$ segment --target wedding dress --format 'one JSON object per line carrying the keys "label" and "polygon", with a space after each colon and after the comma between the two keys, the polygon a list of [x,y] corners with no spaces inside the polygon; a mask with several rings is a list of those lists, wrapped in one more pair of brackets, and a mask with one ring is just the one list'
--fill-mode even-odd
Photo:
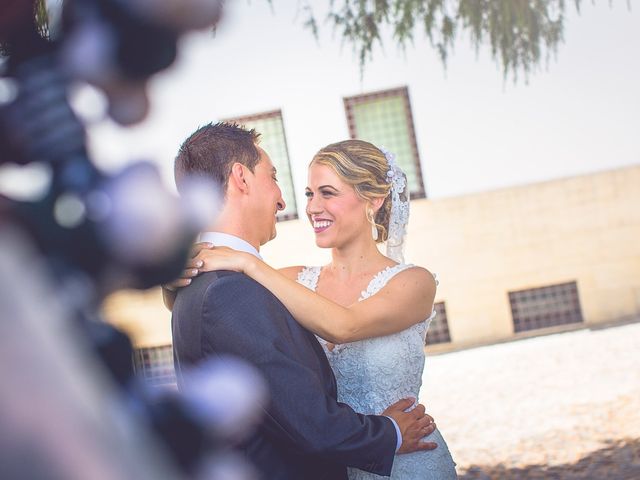
{"label": "wedding dress", "polygon": [[[358,413],[379,415],[389,406],[402,398],[411,397],[417,398],[420,390],[425,359],[423,348],[427,329],[432,317],[396,334],[338,345],[331,350],[327,349],[327,342],[319,338],[337,380],[338,392],[338,401],[349,405]],[[448,480],[457,478],[454,462],[446,444],[437,429],[424,440],[438,444],[435,450],[396,455],[390,479],[398,480]],[[359,302],[377,293],[395,275],[412,266],[408,264],[397,264],[378,273],[361,294]],[[306,267],[298,274],[298,282],[315,292],[321,267]],[[348,468],[349,480],[365,480],[387,478],[353,468]]]}

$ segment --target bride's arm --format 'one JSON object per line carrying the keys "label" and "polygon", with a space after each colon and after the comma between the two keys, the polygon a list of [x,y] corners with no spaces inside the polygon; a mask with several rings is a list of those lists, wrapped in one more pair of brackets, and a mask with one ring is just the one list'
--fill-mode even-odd
{"label": "bride's arm", "polygon": [[333,343],[344,343],[396,333],[428,318],[433,308],[436,286],[434,278],[426,269],[415,267],[405,270],[394,277],[376,295],[347,307],[343,307],[317,294],[271,267],[252,255],[225,248],[217,248],[204,251],[197,257],[205,262],[201,270],[225,269],[241,271],[260,283],[268,289],[282,302],[297,321],[324,339]]}
{"label": "bride's arm", "polygon": [[[204,262],[197,258],[197,254],[204,249],[209,249],[214,246],[208,242],[196,244],[192,252],[193,257],[189,261],[179,278],[170,283],[161,285],[163,303],[168,310],[172,311],[177,294],[177,290],[187,286],[191,283],[193,278],[206,271],[212,270],[214,268],[202,269]],[[281,273],[286,277],[295,280],[299,270],[303,267],[286,267],[277,271]]]}

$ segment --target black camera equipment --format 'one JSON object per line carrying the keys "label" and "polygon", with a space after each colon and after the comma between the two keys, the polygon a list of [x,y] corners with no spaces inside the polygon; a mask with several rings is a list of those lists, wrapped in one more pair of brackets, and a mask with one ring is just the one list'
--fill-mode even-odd
{"label": "black camera equipment", "polygon": [[[43,38],[34,14],[45,2],[13,0],[5,2],[0,23],[0,44],[6,56],[0,70],[0,164],[44,164],[51,170],[51,183],[43,199],[22,202],[0,196],[0,270],[6,295],[0,297],[4,340],[12,343],[3,349],[3,387],[36,401],[32,391],[48,395],[49,382],[36,382],[43,372],[50,372],[60,388],[70,385],[58,364],[73,364],[74,374],[91,386],[94,375],[108,380],[93,389],[107,392],[117,416],[147,427],[163,452],[169,452],[178,476],[212,478],[235,462],[224,452],[239,433],[223,428],[226,413],[242,424],[253,416],[264,396],[263,386],[251,370],[226,359],[225,367],[206,365],[187,384],[187,395],[153,393],[134,374],[132,364],[133,349],[127,336],[100,320],[100,303],[108,293],[124,288],[146,288],[170,281],[180,273],[196,233],[210,222],[215,186],[205,186],[210,202],[181,200],[164,190],[158,171],[150,164],[138,163],[111,177],[97,169],[87,151],[86,128],[67,100],[71,82],[89,82],[103,91],[108,99],[110,117],[125,125],[143,120],[148,106],[146,83],[151,76],[169,66],[176,58],[178,39],[189,30],[214,27],[220,18],[223,0],[66,0],[59,29],[52,38]],[[59,343],[27,357],[33,365],[33,377],[13,375],[20,365],[11,363],[37,345],[45,330]],[[225,397],[226,391],[208,387],[226,384],[231,370],[254,403]],[[23,478],[59,478],[60,472],[87,471],[80,469],[43,472],[35,461],[31,466],[16,467]],[[69,342],[47,323],[67,325],[74,342]],[[0,395],[0,420],[13,417],[3,410],[13,396]],[[207,404],[229,404],[225,415],[207,410]],[[26,277],[19,263],[31,264],[31,257],[38,257],[39,262]],[[248,478],[248,470],[236,465],[236,478]],[[120,451],[114,461],[137,463]],[[65,390],[70,402],[81,405],[82,399]],[[94,452],[86,442],[87,462],[101,463],[87,452]],[[65,404],[51,401],[52,415]],[[43,430],[47,430],[52,417],[42,416]],[[212,458],[218,459],[208,471],[204,466]],[[23,321],[24,331],[8,323]],[[140,463],[158,457],[139,455]],[[132,478],[123,473],[103,478]],[[34,380],[21,390],[23,378]],[[170,468],[162,475],[173,479]],[[0,434],[0,446],[9,439]],[[10,457],[11,447],[1,457]],[[202,398],[203,387],[209,397]]]}

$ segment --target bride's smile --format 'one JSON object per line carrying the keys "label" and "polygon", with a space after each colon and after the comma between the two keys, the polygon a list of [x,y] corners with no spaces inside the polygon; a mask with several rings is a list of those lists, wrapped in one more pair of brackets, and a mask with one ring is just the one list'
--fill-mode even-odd
{"label": "bride's smile", "polygon": [[325,219],[317,218],[313,218],[312,220],[314,231],[317,234],[322,232],[329,228],[332,225],[333,221]]}
{"label": "bride's smile", "polygon": [[307,202],[306,212],[316,237],[316,243],[319,247],[326,248],[335,247],[357,237],[369,235],[370,228],[365,213],[368,202],[359,196],[353,187],[341,179],[330,166],[319,164],[312,164],[309,169],[308,186],[305,191]]}

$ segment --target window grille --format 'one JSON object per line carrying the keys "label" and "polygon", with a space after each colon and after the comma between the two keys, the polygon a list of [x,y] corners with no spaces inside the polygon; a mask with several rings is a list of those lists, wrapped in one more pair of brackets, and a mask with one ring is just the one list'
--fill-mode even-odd
{"label": "window grille", "polygon": [[426,338],[425,345],[430,345],[442,343],[446,343],[451,341],[448,325],[445,303],[443,302],[438,302],[434,304],[434,306],[436,312],[436,316],[432,321],[428,330]]}
{"label": "window grille", "polygon": [[134,350],[134,367],[137,375],[143,378],[151,385],[169,385],[177,383],[174,369],[173,352],[171,345],[147,348],[142,348]]}
{"label": "window grille", "polygon": [[576,281],[566,283],[510,292],[509,296],[515,332],[533,330],[548,327],[583,322],[577,286]]}
{"label": "window grille", "polygon": [[348,124],[350,137],[368,141],[377,146],[382,146],[394,153],[398,164],[406,174],[411,198],[425,198],[426,194],[421,169],[409,96],[407,87],[394,89],[343,98]]}

